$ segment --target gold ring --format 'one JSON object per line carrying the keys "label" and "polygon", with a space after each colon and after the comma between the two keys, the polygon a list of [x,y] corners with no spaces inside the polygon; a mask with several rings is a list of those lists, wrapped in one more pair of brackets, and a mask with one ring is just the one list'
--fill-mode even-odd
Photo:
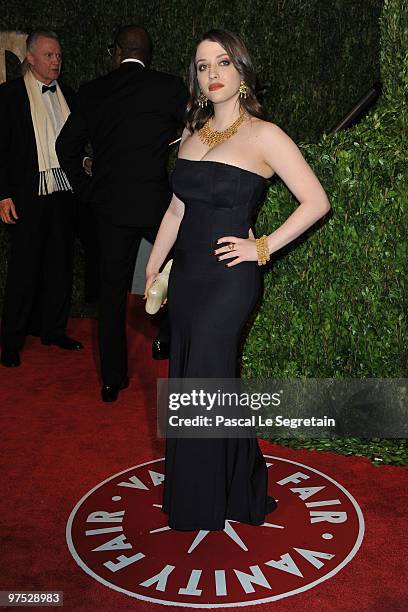
{"label": "gold ring", "polygon": [[236,245],[232,242],[231,241],[228,245],[228,247],[229,251],[233,251],[235,246]]}

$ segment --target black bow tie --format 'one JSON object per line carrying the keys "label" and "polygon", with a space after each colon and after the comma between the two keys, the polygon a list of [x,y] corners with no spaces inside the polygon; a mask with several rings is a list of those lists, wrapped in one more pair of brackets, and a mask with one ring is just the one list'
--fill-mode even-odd
{"label": "black bow tie", "polygon": [[55,93],[56,91],[56,86],[55,84],[50,86],[42,85],[42,92],[43,94],[48,91]]}

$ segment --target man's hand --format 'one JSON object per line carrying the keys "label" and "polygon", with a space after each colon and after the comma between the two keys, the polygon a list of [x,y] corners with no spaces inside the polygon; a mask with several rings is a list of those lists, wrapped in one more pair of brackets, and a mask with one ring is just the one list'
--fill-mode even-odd
{"label": "man's hand", "polygon": [[14,203],[11,198],[6,198],[0,201],[0,218],[4,223],[9,224],[15,224],[18,217]]}
{"label": "man's hand", "polygon": [[93,162],[92,158],[88,157],[85,157],[83,161],[83,165],[85,172],[88,176],[92,176],[92,162]]}

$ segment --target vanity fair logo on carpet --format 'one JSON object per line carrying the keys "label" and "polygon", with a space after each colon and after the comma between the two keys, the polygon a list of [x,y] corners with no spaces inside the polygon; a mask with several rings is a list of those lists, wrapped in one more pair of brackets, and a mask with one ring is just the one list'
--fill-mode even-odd
{"label": "vanity fair logo on carpet", "polygon": [[269,476],[269,493],[278,500],[278,508],[266,516],[266,522],[259,527],[226,520],[224,531],[210,532],[206,531],[186,532],[172,530],[167,525],[167,518],[161,509],[161,497],[164,478],[164,459],[159,459],[138,465],[109,478],[84,495],[73,510],[67,523],[67,541],[71,554],[82,569],[102,584],[132,597],[162,604],[196,608],[233,607],[269,602],[301,593],[332,577],[351,561],[361,545],[364,532],[364,520],[358,503],[345,488],[328,476],[313,468],[287,459],[265,455]]}

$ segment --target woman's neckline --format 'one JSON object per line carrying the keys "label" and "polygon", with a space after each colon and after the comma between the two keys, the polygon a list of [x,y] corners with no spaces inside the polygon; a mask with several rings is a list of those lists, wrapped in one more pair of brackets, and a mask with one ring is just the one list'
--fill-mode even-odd
{"label": "woman's neckline", "polygon": [[236,165],[220,161],[214,160],[204,160],[206,159],[198,160],[193,160],[185,158],[179,157],[178,156],[177,160],[185,161],[193,163],[209,163],[222,165],[230,167],[253,175],[263,180],[264,181],[268,181],[269,179],[255,172],[241,167]]}

